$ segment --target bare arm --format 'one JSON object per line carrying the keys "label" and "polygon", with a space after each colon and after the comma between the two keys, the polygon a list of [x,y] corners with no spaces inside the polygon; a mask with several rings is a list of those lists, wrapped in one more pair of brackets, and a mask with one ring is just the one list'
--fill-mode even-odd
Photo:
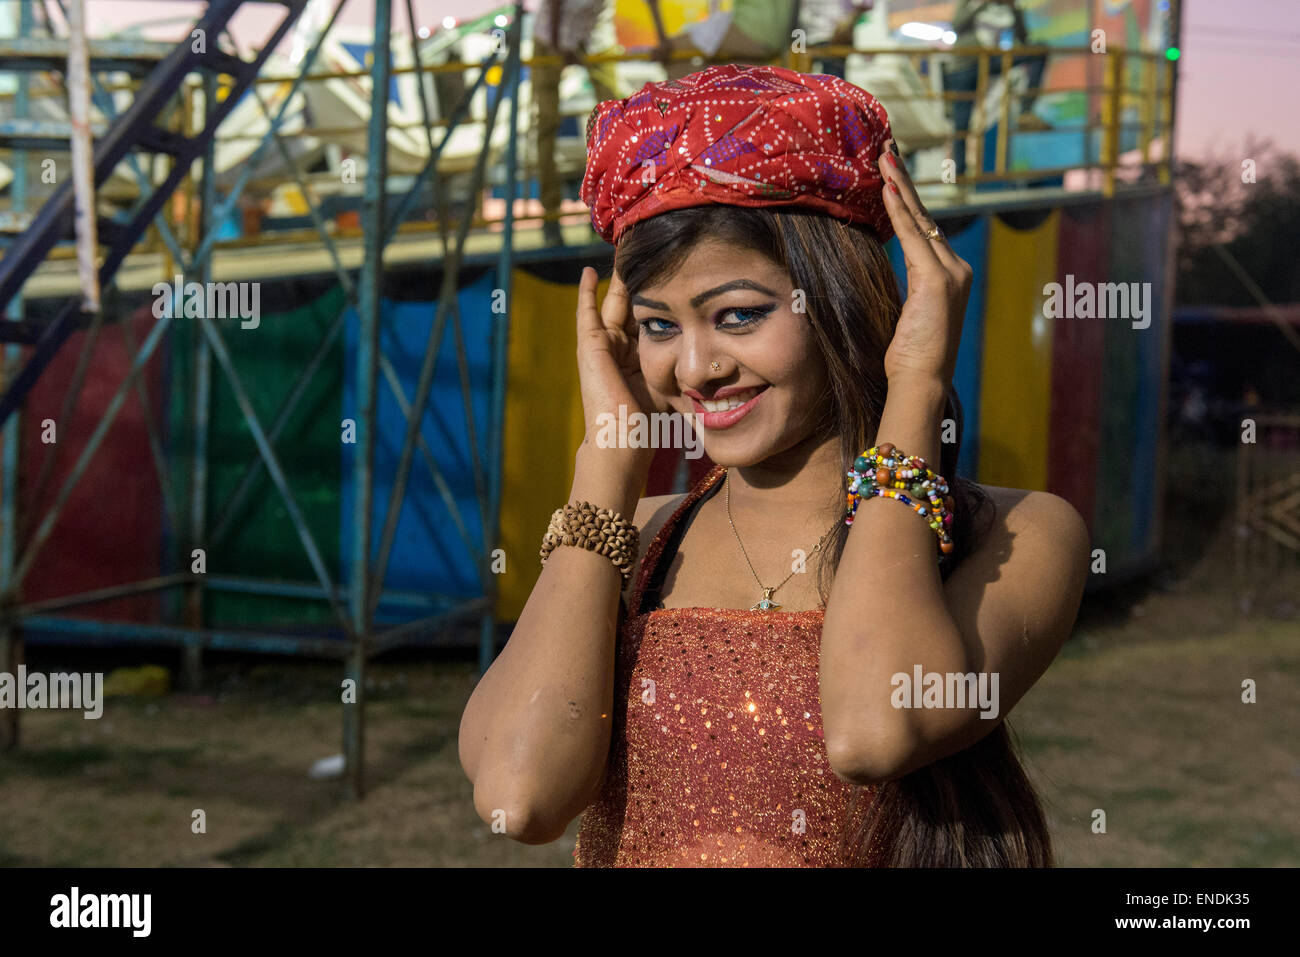
{"label": "bare arm", "polygon": [[[859,507],[840,562],[825,613],[820,669],[825,741],[832,768],[842,779],[865,784],[887,781],[966,748],[993,730],[1048,666],[1070,634],[1088,574],[1088,531],[1080,515],[1063,499],[1044,493],[1028,493],[1006,514],[979,548],[944,582],[938,572],[936,536],[924,520],[898,501],[868,498]],[[908,298],[883,362],[890,385],[876,438],[936,465],[946,383],[951,381],[972,273],[941,236],[929,234],[932,225],[901,162],[880,164],[890,185],[884,190],[885,204],[906,259]],[[995,689],[996,707],[987,709],[968,701],[968,707],[896,707],[894,675],[910,678],[918,666],[923,674],[986,674],[986,691]]]}
{"label": "bare arm", "polygon": [[[548,559],[505,648],[477,685],[462,717],[459,740],[460,761],[475,788],[475,808],[486,823],[504,811],[506,835],[526,843],[545,843],[559,838],[572,820],[594,800],[604,777],[610,743],[616,630],[619,625],[620,575],[607,558],[581,549],[560,547]],[[632,515],[641,533],[641,554],[667,515],[672,496],[640,499],[609,480],[607,471],[580,450],[570,501],[584,499]]]}
{"label": "bare arm", "polygon": [[[474,805],[481,818],[490,823],[504,814],[505,834],[530,845],[555,840],[591,800],[602,780],[610,742],[615,640],[622,578],[612,563],[599,554],[572,547],[557,547],[550,555],[504,650],[479,682],[462,717],[458,746],[463,769],[474,785]],[[654,450],[599,448],[593,438],[599,429],[599,415],[624,404],[635,410],[650,407],[629,329],[635,329],[622,285],[614,278],[601,312],[597,312],[595,271],[584,269],[578,307],[578,362],[588,437],[575,457],[575,476],[569,501],[584,500],[632,518],[639,528],[648,523],[652,499],[637,508]]]}
{"label": "bare arm", "polygon": [[[828,752],[837,775],[864,785],[893,779],[968,747],[993,730],[1048,667],[1071,632],[1087,576],[1089,539],[1084,521],[1067,501],[1046,493],[1029,492],[998,518],[979,548],[944,583],[938,573],[935,534],[920,517],[896,501],[871,498],[861,504],[842,557],[826,612],[822,656],[822,700]],[[906,382],[890,388],[880,433],[904,450],[936,462],[943,389]],[[910,686],[918,664],[923,674],[985,674],[994,695],[991,709],[971,699],[964,708],[894,707],[895,675],[903,675]]]}
{"label": "bare arm", "polygon": [[[474,808],[487,823],[504,811],[506,835],[531,844],[554,840],[586,805],[602,777],[609,744],[614,644],[621,579],[617,569],[603,556],[577,548],[559,547],[551,554],[504,649],[476,687],[462,718],[459,742],[462,765],[474,785]],[[581,451],[569,501],[586,500],[631,516],[639,492],[583,467]]]}

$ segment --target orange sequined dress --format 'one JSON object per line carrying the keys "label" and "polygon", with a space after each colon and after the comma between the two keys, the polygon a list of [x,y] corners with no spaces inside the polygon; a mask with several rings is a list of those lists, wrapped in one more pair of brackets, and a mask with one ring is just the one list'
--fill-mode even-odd
{"label": "orange sequined dress", "polygon": [[[658,588],[695,509],[720,488],[727,470],[718,465],[692,490],[647,548],[617,643],[611,750],[604,783],[597,799],[583,812],[574,857],[578,867],[627,866],[853,866],[856,862],[843,843],[870,801],[872,791],[844,783],[832,772],[822,737],[818,669],[823,611],[781,612],[707,608],[662,608]],[[850,820],[850,796],[863,790]]]}

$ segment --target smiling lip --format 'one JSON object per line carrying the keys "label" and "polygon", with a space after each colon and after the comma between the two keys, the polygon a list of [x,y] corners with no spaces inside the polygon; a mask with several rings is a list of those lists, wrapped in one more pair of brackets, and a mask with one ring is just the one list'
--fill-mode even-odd
{"label": "smiling lip", "polygon": [[[753,408],[766,390],[767,386],[762,386],[753,397],[738,407],[722,412],[708,412],[695,396],[691,396],[692,405],[698,421],[703,427],[712,430],[719,430],[728,428],[734,425],[746,416]],[[719,392],[730,393],[749,391],[742,389],[719,390]],[[726,398],[725,394],[719,398]]]}

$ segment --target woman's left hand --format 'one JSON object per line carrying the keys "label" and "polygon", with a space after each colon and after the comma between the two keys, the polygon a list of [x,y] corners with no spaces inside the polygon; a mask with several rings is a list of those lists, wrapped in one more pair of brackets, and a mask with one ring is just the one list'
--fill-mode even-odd
{"label": "woman's left hand", "polygon": [[885,373],[890,380],[908,376],[936,377],[946,386],[952,381],[973,271],[968,263],[956,255],[922,204],[900,157],[889,150],[889,142],[877,162],[886,182],[883,190],[884,202],[904,254],[907,278],[907,296],[894,335],[884,357]]}

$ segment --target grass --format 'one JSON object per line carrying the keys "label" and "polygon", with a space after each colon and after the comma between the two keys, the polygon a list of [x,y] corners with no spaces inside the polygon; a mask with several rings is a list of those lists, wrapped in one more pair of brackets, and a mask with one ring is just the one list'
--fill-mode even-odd
{"label": "grass", "polygon": [[[471,788],[457,761],[457,728],[475,678],[470,660],[378,661],[370,671],[366,733],[368,794],[362,803],[347,801],[340,781],[308,778],[311,763],[342,750],[338,667],[287,661],[218,659],[205,672],[205,692],[150,699],[110,698],[100,721],[85,721],[79,712],[24,711],[22,748],[0,756],[0,865],[156,866],[570,866],[577,821],[557,843],[531,848],[493,834],[473,811]],[[1294,604],[1258,602],[1243,616],[1240,593],[1214,559],[1223,546],[1169,525],[1175,560],[1149,582],[1088,597],[1069,645],[1011,715],[1026,765],[1046,807],[1059,863],[1080,866],[1294,866],[1300,863],[1300,756],[1293,745],[1300,722],[1300,631]],[[42,661],[43,649],[29,649],[29,667],[44,671],[76,668],[76,661]],[[1300,594],[1300,579],[1279,575],[1269,580],[1283,596]],[[1242,703],[1243,681],[1256,687],[1257,702]],[[193,832],[196,810],[202,810],[207,829]],[[1105,833],[1093,831],[1098,812],[1105,812]]]}
{"label": "grass", "polygon": [[[569,866],[576,825],[555,844],[530,848],[492,834],[477,817],[455,752],[459,714],[474,682],[470,662],[376,663],[367,725],[368,795],[360,804],[346,800],[339,780],[310,780],[311,763],[341,750],[336,671],[332,666],[295,663],[215,666],[206,675],[217,691],[205,696],[177,694],[154,700],[110,699],[99,722],[66,712],[25,712],[23,748],[0,757],[0,863],[9,865],[396,866]],[[1011,716],[1027,767],[1046,806],[1059,860],[1068,866],[1293,865],[1300,863],[1300,823],[1295,814],[1300,767],[1292,742],[1300,720],[1300,649],[1295,622],[1237,618],[1234,628],[1207,634],[1182,628],[1177,638],[1147,625],[1183,613],[1179,594],[1148,596],[1149,615],[1091,632],[1095,647],[1061,656]],[[1241,682],[1248,677],[1257,683],[1258,703],[1242,704]],[[197,808],[206,814],[206,832],[195,834],[190,826]],[[1105,811],[1106,833],[1093,833],[1094,811]]]}
{"label": "grass", "polygon": [[[1236,630],[1177,639],[1149,638],[1059,659],[1018,706],[1011,721],[1019,733],[1026,765],[1048,808],[1050,826],[1061,864],[1084,866],[1194,866],[1293,865],[1300,862],[1300,823],[1293,811],[1300,788],[1300,764],[1291,745],[1292,729],[1300,725],[1300,684],[1290,666],[1300,657],[1295,622],[1243,621]],[[1258,704],[1242,703],[1241,680],[1252,677],[1261,689]],[[1093,814],[1105,811],[1106,833],[1093,833]]]}

